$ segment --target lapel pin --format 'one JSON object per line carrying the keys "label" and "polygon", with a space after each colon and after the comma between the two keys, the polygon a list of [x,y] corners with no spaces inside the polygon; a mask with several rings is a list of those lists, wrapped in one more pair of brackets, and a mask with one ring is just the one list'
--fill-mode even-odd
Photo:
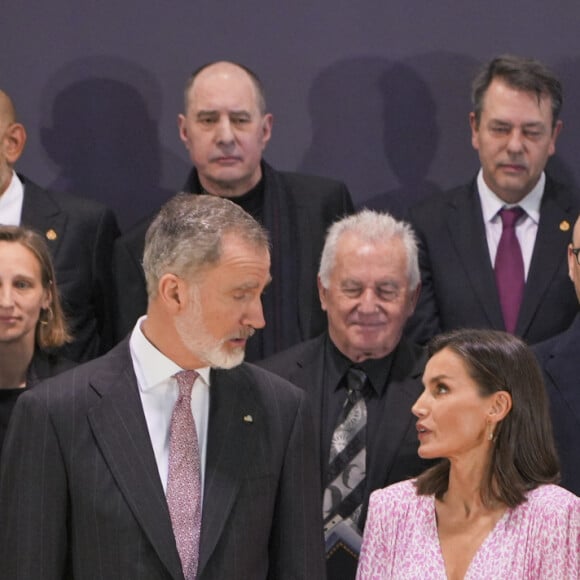
{"label": "lapel pin", "polygon": [[55,230],[51,228],[52,229],[47,230],[45,235],[48,240],[53,241],[57,239],[57,234]]}
{"label": "lapel pin", "polygon": [[253,423],[254,420],[252,416],[248,414],[243,417],[243,421],[247,423]]}
{"label": "lapel pin", "polygon": [[570,223],[566,220],[562,220],[559,225],[559,229],[563,232],[565,232],[569,231],[571,227]]}

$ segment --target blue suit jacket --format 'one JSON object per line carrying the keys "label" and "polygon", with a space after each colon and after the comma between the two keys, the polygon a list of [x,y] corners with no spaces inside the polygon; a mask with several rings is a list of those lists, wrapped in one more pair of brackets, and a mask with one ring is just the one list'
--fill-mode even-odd
{"label": "blue suit jacket", "polygon": [[561,334],[532,348],[535,353],[542,368],[550,401],[550,407],[556,444],[560,458],[562,477],[561,485],[580,496],[580,314],[578,314],[570,328]]}

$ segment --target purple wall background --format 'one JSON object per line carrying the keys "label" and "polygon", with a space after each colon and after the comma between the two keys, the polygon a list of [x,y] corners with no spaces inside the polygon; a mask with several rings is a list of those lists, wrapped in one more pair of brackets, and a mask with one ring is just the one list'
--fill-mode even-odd
{"label": "purple wall background", "polygon": [[28,130],[28,146],[17,168],[37,182],[103,201],[115,210],[124,228],[151,212],[183,184],[190,162],[178,137],[175,118],[182,107],[182,88],[188,73],[205,62],[222,58],[237,60],[256,70],[266,85],[269,107],[274,114],[274,135],[265,156],[276,168],[312,172],[346,180],[356,203],[399,210],[426,193],[467,181],[478,167],[476,153],[471,149],[468,122],[470,80],[481,62],[505,51],[539,58],[557,70],[565,86],[564,128],[550,169],[561,181],[580,185],[580,115],[580,4],[575,0],[495,0],[484,2],[385,0],[296,2],[203,0],[88,2],[5,0],[0,18],[0,86],[11,95]]}

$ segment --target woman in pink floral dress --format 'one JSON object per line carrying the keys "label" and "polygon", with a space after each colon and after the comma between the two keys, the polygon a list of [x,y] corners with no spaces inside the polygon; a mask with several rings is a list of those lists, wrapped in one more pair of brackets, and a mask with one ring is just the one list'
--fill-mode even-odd
{"label": "woman in pink floral dress", "polygon": [[502,332],[486,330],[457,330],[434,338],[429,347],[430,356],[423,378],[425,390],[413,407],[420,442],[419,456],[444,459],[415,480],[400,483],[372,493],[357,576],[357,580],[384,579],[449,579],[526,579],[578,580],[580,576],[580,498],[557,486],[559,471],[541,373],[530,350],[520,339]]}

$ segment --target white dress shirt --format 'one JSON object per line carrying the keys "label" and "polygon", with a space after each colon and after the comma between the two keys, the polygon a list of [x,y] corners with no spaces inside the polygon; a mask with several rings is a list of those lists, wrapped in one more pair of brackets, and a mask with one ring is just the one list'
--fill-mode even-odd
{"label": "white dress shirt", "polygon": [[[137,381],[141,400],[164,492],[167,488],[169,453],[169,434],[172,412],[178,397],[178,385],[174,375],[183,369],[163,354],[146,338],[141,329],[141,325],[147,316],[143,316],[137,321],[130,338],[130,352]],[[199,375],[193,386],[191,404],[199,443],[201,470],[201,486],[203,494],[205,471],[210,397],[209,392],[209,367],[195,369]]]}
{"label": "white dress shirt", "polygon": [[525,213],[517,222],[515,229],[522,253],[526,281],[529,272],[540,216],[540,209],[546,178],[543,172],[535,187],[517,204],[507,204],[502,200],[488,187],[483,178],[481,169],[477,177],[477,183],[485,227],[487,241],[492,267],[495,263],[497,249],[502,232],[502,224],[499,212],[502,208],[521,207]]}
{"label": "white dress shirt", "polygon": [[0,224],[5,225],[19,226],[21,222],[22,209],[24,196],[24,188],[22,183],[15,172],[13,170],[11,180],[8,187],[0,197]]}

